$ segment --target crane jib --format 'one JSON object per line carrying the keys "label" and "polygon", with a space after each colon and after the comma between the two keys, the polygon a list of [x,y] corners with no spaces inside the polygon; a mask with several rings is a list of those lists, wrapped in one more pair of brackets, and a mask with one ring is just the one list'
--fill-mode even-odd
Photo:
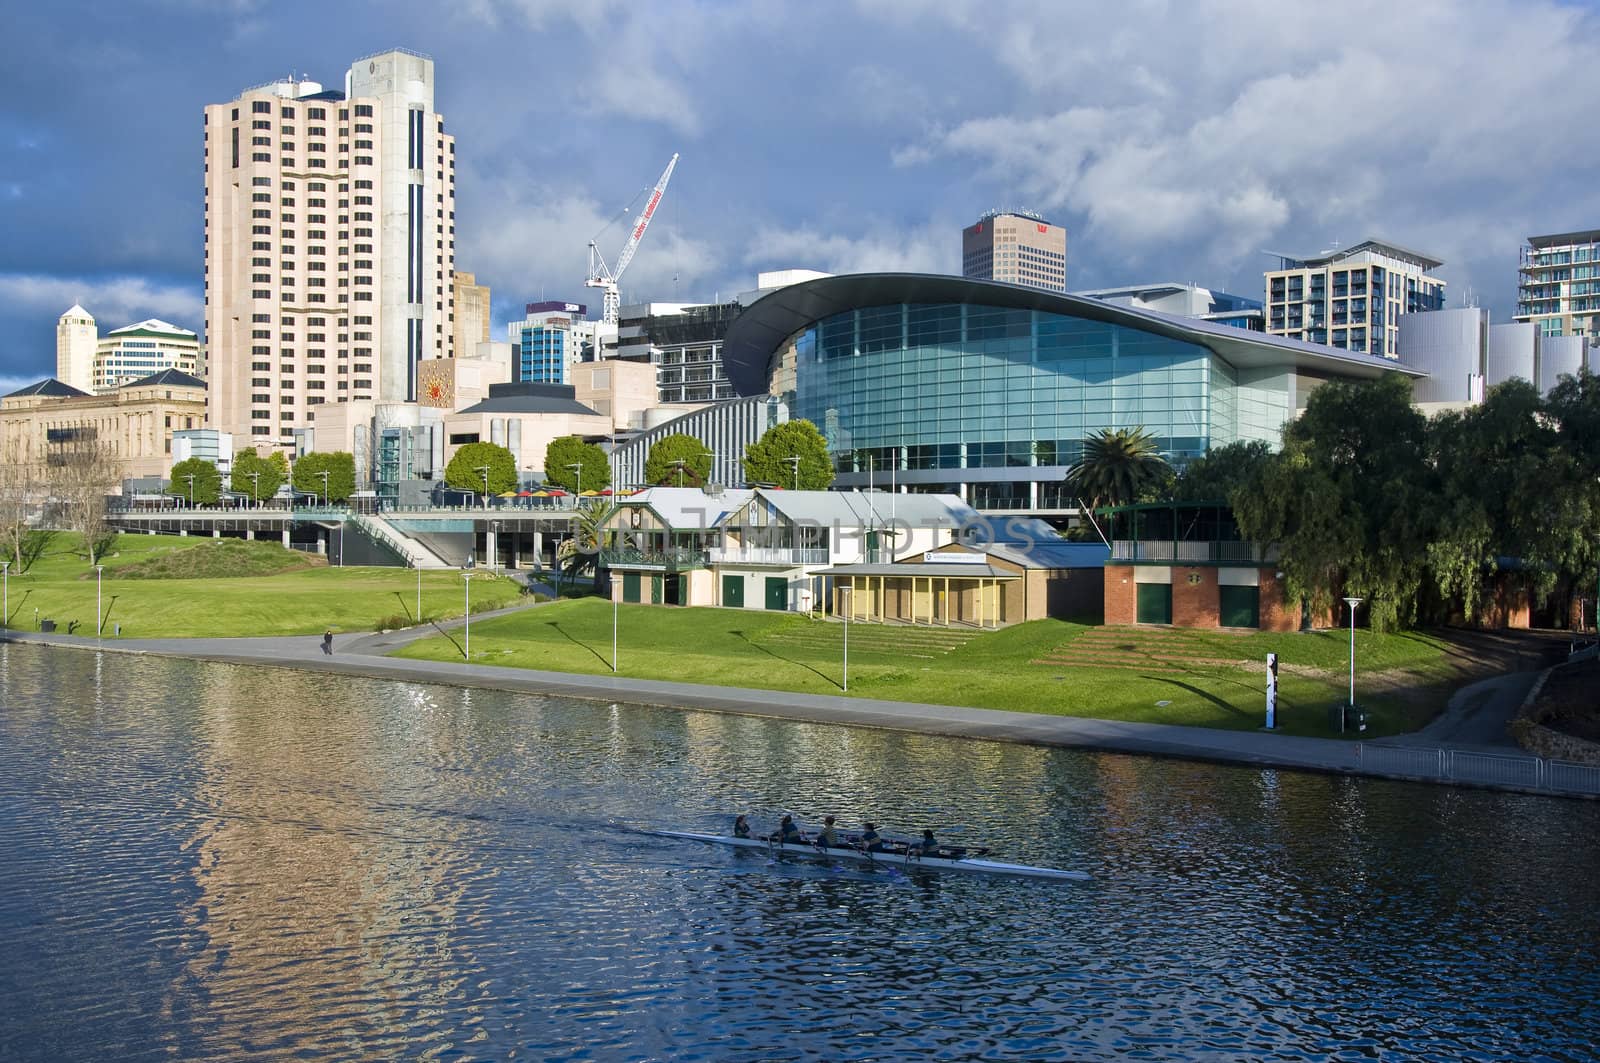
{"label": "crane jib", "polygon": [[641,237],[651,218],[655,209],[662,197],[663,191],[658,188],[653,194],[645,209],[642,213],[639,222],[634,230],[633,236],[637,238]]}

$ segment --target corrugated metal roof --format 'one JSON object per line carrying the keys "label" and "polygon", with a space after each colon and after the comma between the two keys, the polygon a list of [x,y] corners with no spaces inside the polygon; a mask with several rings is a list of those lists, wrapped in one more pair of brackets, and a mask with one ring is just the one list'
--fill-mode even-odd
{"label": "corrugated metal roof", "polygon": [[995,568],[986,564],[961,563],[955,564],[905,563],[884,563],[835,566],[815,574],[821,575],[844,576],[944,577],[1013,580],[1022,578],[1019,574]]}
{"label": "corrugated metal roof", "polygon": [[791,491],[758,489],[759,495],[787,520],[821,525],[844,524],[867,527],[887,525],[890,521],[914,527],[956,528],[978,518],[977,512],[953,494],[892,494],[887,492],[837,491]]}
{"label": "corrugated metal roof", "polygon": [[718,526],[733,512],[751,499],[755,493],[747,489],[726,490],[719,494],[708,494],[699,488],[653,487],[627,497],[618,503],[623,506],[647,506],[670,528],[676,530],[702,530]]}

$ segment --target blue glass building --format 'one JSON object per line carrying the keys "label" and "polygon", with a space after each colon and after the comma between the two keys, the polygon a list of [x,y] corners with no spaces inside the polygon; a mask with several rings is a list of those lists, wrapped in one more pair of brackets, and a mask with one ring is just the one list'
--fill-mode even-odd
{"label": "blue glass building", "polygon": [[1099,429],[1143,427],[1155,436],[1163,453],[1177,463],[1236,440],[1279,442],[1281,427],[1301,409],[1314,386],[1327,379],[1375,377],[1386,372],[1421,373],[1389,360],[1079,297],[965,278],[904,274],[825,277],[781,289],[752,304],[730,327],[722,352],[730,380],[741,395],[775,395],[823,431],[845,487],[894,484],[909,491],[955,491],[978,509],[1056,511],[1076,508],[1062,481],[1080,455],[1084,438]]}
{"label": "blue glass building", "polygon": [[570,348],[571,334],[568,328],[547,324],[523,324],[516,342],[513,363],[513,382],[566,384],[566,367]]}

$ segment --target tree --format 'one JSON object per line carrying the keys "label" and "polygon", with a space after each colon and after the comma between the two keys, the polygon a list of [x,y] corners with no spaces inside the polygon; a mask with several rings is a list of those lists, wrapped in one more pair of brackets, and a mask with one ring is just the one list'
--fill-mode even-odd
{"label": "tree", "polygon": [[[492,443],[475,442],[460,446],[446,467],[444,479],[447,486],[479,495],[496,495],[516,489],[518,482],[515,456],[506,448]],[[487,467],[487,490],[484,471]]]}
{"label": "tree", "polygon": [[[292,466],[292,485],[297,492],[314,495],[331,503],[348,501],[355,489],[354,456],[348,452],[310,452],[298,458]],[[323,472],[328,473],[325,484]]]}
{"label": "tree", "polygon": [[80,427],[71,431],[75,434],[51,450],[46,459],[46,483],[50,492],[62,504],[64,520],[68,527],[80,535],[83,551],[92,566],[116,538],[107,519],[107,496],[122,478],[123,465],[108,445],[98,440],[92,429]]}
{"label": "tree", "polygon": [[702,486],[709,478],[713,456],[699,439],[683,433],[674,433],[662,437],[652,444],[646,458],[644,476],[647,483],[659,485]]}
{"label": "tree", "polygon": [[221,475],[215,464],[200,458],[189,458],[174,464],[170,472],[167,493],[196,505],[217,505],[221,493]]}
{"label": "tree", "polygon": [[[544,481],[574,493],[590,490],[599,491],[611,485],[611,473],[608,455],[599,445],[584,443],[576,434],[552,440],[547,448],[544,466]],[[581,466],[581,474],[572,468],[573,464]]]}
{"label": "tree", "polygon": [[1181,502],[1225,501],[1231,504],[1237,492],[1255,488],[1272,456],[1271,448],[1265,441],[1237,441],[1210,450],[1204,455],[1188,463],[1177,477],[1172,490],[1172,499]]}
{"label": "tree", "polygon": [[1148,490],[1162,485],[1171,474],[1170,466],[1157,450],[1155,437],[1141,427],[1132,429],[1103,429],[1085,438],[1082,458],[1067,475],[1066,482],[1076,496],[1086,501],[1090,510],[1134,503]]}
{"label": "tree", "polygon": [[1265,465],[1258,490],[1235,494],[1233,510],[1241,530],[1250,539],[1280,546],[1286,590],[1321,609],[1330,607],[1335,596],[1356,595],[1370,603],[1370,623],[1377,631],[1412,621],[1426,568],[1427,544],[1432,540],[1434,494],[1428,460],[1426,421],[1411,405],[1411,381],[1397,373],[1372,381],[1331,381],[1315,390],[1302,416],[1284,428],[1284,449]]}
{"label": "tree", "polygon": [[812,422],[802,419],[794,419],[777,425],[767,430],[757,442],[747,445],[744,462],[746,482],[753,484],[769,484],[804,490],[824,490],[834,481],[835,471],[824,438]]}
{"label": "tree", "polygon": [[248,495],[256,502],[272,499],[288,478],[288,464],[282,453],[275,450],[268,458],[261,458],[254,449],[247,449],[237,454],[234,459],[230,482],[231,490],[237,494]]}
{"label": "tree", "polygon": [[49,533],[33,528],[31,523],[41,507],[45,490],[42,468],[23,447],[21,436],[10,436],[0,451],[0,560],[10,560],[12,573],[24,573],[42,550]]}
{"label": "tree", "polygon": [[1546,543],[1549,552],[1541,559],[1558,574],[1558,581],[1570,590],[1569,615],[1575,623],[1581,617],[1579,600],[1589,589],[1597,590],[1597,610],[1600,610],[1600,503],[1600,378],[1583,365],[1576,375],[1564,375],[1546,397],[1544,410],[1556,429],[1561,460],[1539,486],[1549,511],[1543,524],[1549,533]]}

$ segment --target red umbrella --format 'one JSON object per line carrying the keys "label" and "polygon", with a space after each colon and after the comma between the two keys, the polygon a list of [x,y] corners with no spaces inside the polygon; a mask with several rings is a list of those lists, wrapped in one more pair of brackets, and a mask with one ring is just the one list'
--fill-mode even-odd
{"label": "red umbrella", "polygon": [[530,489],[524,488],[518,492],[518,497],[531,497],[533,493]]}
{"label": "red umbrella", "polygon": [[603,496],[608,496],[614,494],[610,488],[606,488],[598,493]]}
{"label": "red umbrella", "polygon": [[549,493],[552,497],[559,496],[563,496],[568,493],[558,488],[552,488]]}

